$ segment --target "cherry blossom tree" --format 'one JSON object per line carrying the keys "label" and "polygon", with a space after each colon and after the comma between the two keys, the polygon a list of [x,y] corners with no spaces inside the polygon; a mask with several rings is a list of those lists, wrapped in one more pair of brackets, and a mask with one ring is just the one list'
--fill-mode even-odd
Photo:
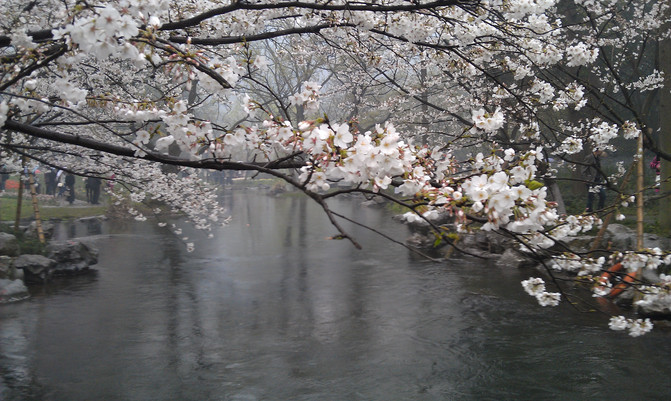
{"label": "cherry blossom tree", "polygon": [[[318,203],[343,238],[360,247],[339,223],[349,219],[330,210],[328,200],[348,192],[380,197],[407,208],[406,219],[426,221],[440,240],[458,248],[457,234],[474,230],[496,230],[515,239],[521,250],[537,258],[552,278],[556,269],[573,272],[589,282],[598,296],[609,289],[598,277],[611,264],[621,262],[629,272],[671,263],[671,258],[660,250],[636,250],[598,257],[565,249],[563,239],[600,225],[599,214],[560,215],[545,186],[556,177],[548,157],[560,160],[569,168],[583,165],[574,156],[587,147],[617,150],[613,143],[646,135],[645,147],[671,160],[648,130],[653,129],[650,94],[665,87],[664,75],[649,62],[648,49],[669,34],[664,24],[669,5],[656,1],[569,0],[299,1],[118,0],[83,2],[66,0],[6,1],[1,6],[0,73],[0,158],[16,166],[21,157],[86,176],[116,177],[136,203],[151,198],[184,214],[203,231],[226,221],[226,212],[217,204],[216,189],[198,180],[195,170],[252,170],[281,179]],[[524,281],[523,288],[544,306],[557,304],[568,295],[554,278],[552,293],[539,277]],[[662,276],[660,284],[633,283],[642,294],[641,302],[670,304],[668,276]],[[639,335],[652,328],[648,320],[611,319],[611,327]],[[431,219],[439,212],[453,215],[454,226],[440,226]],[[619,190],[614,210],[628,203],[632,194]],[[620,171],[604,183],[613,190],[627,167],[621,166]],[[147,219],[140,211],[130,210],[137,220]]]}

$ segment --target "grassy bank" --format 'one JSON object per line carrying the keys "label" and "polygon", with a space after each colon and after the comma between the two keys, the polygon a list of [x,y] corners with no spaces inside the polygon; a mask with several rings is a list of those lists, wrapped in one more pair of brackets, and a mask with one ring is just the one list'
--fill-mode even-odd
{"label": "grassy bank", "polygon": [[[105,214],[108,206],[102,205],[77,205],[71,206],[67,204],[63,205],[55,201],[46,199],[38,201],[40,216],[43,220],[54,219],[65,219],[87,217]],[[16,196],[6,196],[0,196],[0,221],[12,221],[16,219],[17,200]],[[23,199],[21,210],[21,219],[34,219],[33,205],[30,196]]]}

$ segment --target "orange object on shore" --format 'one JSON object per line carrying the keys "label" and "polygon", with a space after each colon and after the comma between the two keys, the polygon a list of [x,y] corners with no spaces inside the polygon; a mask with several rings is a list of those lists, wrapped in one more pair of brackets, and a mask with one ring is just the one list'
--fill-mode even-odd
{"label": "orange object on shore", "polygon": [[[636,272],[630,272],[622,277],[621,281],[611,289],[609,293],[602,296],[611,298],[616,296],[622,293],[636,278]],[[614,265],[601,275],[598,281],[599,284],[602,289],[606,288],[607,284],[612,278],[616,276],[615,272],[616,273],[623,269],[623,266],[620,262]]]}
{"label": "orange object on shore", "polygon": [[5,183],[5,189],[18,189],[19,185],[19,182],[14,180],[8,179]]}

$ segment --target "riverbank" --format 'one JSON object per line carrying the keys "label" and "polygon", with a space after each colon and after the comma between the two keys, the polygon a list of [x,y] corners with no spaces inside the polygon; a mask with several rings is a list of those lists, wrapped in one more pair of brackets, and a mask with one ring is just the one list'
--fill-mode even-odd
{"label": "riverbank", "polygon": [[[105,214],[108,208],[108,204],[93,205],[78,199],[71,205],[62,197],[55,197],[48,195],[37,195],[38,205],[41,219],[45,220],[54,219],[73,219],[100,215]],[[18,200],[15,192],[5,192],[0,197],[0,221],[5,222],[11,222],[15,221]],[[34,212],[30,195],[24,196],[22,200],[21,215],[21,220],[34,219]]]}

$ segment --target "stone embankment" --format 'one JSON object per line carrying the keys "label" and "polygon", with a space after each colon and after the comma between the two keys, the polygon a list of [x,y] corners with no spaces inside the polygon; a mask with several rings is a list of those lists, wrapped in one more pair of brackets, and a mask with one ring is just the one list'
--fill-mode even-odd
{"label": "stone embankment", "polygon": [[46,247],[44,254],[20,254],[19,242],[14,235],[0,232],[0,303],[10,302],[24,299],[29,296],[27,285],[36,284],[41,284],[51,281],[54,277],[84,274],[88,272],[90,267],[98,262],[98,251],[84,240],[50,241]]}
{"label": "stone embankment", "polygon": [[[453,250],[444,240],[436,246],[436,237],[431,232],[429,225],[423,221],[415,221],[409,224],[412,235],[406,240],[407,244],[433,256],[446,257],[454,257],[471,255],[489,260],[495,265],[500,267],[529,268],[537,271],[531,274],[549,275],[546,268],[542,266],[542,261],[549,261],[548,255],[533,255],[520,249],[520,243],[509,237],[497,232],[476,231],[472,233],[459,233]],[[635,231],[621,224],[610,224],[607,228],[601,242],[600,250],[617,251],[635,250],[636,246],[636,235]],[[561,252],[570,250],[576,253],[581,254],[588,253],[595,239],[595,235],[583,235],[566,239],[562,244],[555,244],[551,251]],[[646,232],[644,236],[644,248],[659,248],[663,250],[671,250],[671,239]],[[639,314],[654,316],[671,316],[671,310],[665,309],[656,309],[652,306],[643,306],[638,309]],[[643,276],[639,279],[645,283],[658,283],[660,271],[656,270],[642,269]],[[630,303],[635,295],[635,290],[631,289],[619,295],[616,301],[620,303]],[[439,215],[433,223],[437,225],[452,225],[449,217]],[[553,272],[552,275],[570,278],[570,273]],[[607,251],[596,252],[595,256],[607,256]],[[406,221],[398,215],[397,220]]]}
{"label": "stone embankment", "polygon": [[[450,251],[450,255],[475,255],[482,258],[495,260],[501,266],[521,267],[538,264],[538,256],[531,255],[520,250],[520,243],[509,237],[494,231],[475,231],[471,233],[457,233],[458,238],[455,242],[456,250]],[[635,249],[636,237],[635,231],[621,224],[610,224],[607,228],[601,243],[600,249],[617,250],[622,251]],[[430,226],[423,220],[416,221],[409,223],[401,216],[395,216],[396,220],[405,222],[410,228],[412,234],[406,241],[408,245],[424,250],[436,249],[440,252],[448,244],[444,241],[435,246],[436,237],[432,234]],[[583,253],[588,252],[595,238],[592,234],[567,238],[561,245],[557,244],[552,250],[569,249],[577,253]],[[645,233],[644,238],[644,248],[651,248],[659,247],[663,250],[671,248],[671,239],[653,234]],[[438,215],[432,223],[441,226],[452,226],[451,217]],[[443,250],[443,254],[449,251]]]}

